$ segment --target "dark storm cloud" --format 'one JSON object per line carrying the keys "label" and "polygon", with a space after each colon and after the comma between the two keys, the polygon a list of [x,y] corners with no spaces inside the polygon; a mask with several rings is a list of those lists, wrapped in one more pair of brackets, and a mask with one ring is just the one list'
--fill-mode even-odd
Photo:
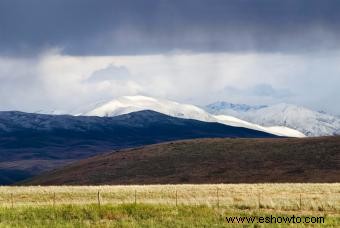
{"label": "dark storm cloud", "polygon": [[159,53],[177,50],[186,50],[196,52],[242,51],[281,52],[297,52],[314,50],[339,48],[340,28],[340,1],[333,0],[185,0],[24,0],[0,0],[0,54],[17,55],[36,53],[45,49],[57,47],[62,48],[64,53],[74,55],[102,55]]}

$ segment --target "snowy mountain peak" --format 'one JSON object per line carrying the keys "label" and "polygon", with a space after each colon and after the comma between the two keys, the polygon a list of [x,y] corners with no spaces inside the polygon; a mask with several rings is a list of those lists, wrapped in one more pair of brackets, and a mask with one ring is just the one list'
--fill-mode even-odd
{"label": "snowy mountain peak", "polygon": [[336,135],[340,133],[340,120],[338,117],[332,116],[328,114],[315,111],[309,109],[304,107],[291,104],[281,103],[270,106],[265,106],[261,108],[255,109],[250,109],[246,111],[242,110],[242,111],[233,109],[229,107],[221,108],[217,113],[215,109],[210,109],[211,105],[206,106],[206,110],[211,113],[218,114],[228,115],[232,115],[244,120],[264,126],[283,126],[300,131],[301,132],[308,136],[319,136]]}
{"label": "snowy mountain peak", "polygon": [[146,110],[150,110],[165,114],[170,116],[188,119],[194,119],[209,122],[218,122],[229,126],[242,127],[252,129],[282,136],[297,137],[304,137],[304,134],[298,131],[279,126],[263,127],[256,124],[253,124],[231,116],[223,115],[215,116],[196,106],[188,104],[183,104],[176,102],[163,99],[159,99],[143,96],[125,96],[110,101],[84,113],[81,115],[92,116],[111,117],[138,111]]}
{"label": "snowy mountain peak", "polygon": [[144,110],[151,110],[172,116],[177,117],[191,119],[195,119],[205,121],[214,121],[214,119],[207,113],[203,110],[193,105],[186,104],[182,104],[172,101],[143,96],[125,96],[110,101],[94,109],[84,113],[84,115],[91,116],[115,116],[129,113]]}

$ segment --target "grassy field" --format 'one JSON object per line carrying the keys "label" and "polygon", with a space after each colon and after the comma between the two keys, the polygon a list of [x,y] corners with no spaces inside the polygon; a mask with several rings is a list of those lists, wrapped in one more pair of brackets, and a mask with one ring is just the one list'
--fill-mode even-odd
{"label": "grassy field", "polygon": [[[244,184],[222,185],[160,185],[138,186],[121,186],[41,187],[0,187],[0,227],[42,227],[46,226],[59,227],[82,227],[87,226],[108,227],[227,227],[232,225],[225,220],[227,216],[302,216],[325,217],[325,223],[315,226],[336,227],[340,226],[340,184]],[[283,223],[275,225],[279,227],[285,227]],[[260,224],[253,224],[254,228]],[[273,223],[266,225],[272,227]],[[305,223],[298,226],[305,226]]]}

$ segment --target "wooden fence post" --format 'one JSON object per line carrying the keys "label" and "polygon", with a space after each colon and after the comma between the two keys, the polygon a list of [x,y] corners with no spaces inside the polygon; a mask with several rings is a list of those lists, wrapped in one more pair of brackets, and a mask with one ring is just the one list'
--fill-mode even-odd
{"label": "wooden fence post", "polygon": [[299,206],[300,211],[302,208],[302,194],[300,192],[300,198],[299,203],[300,201]]}
{"label": "wooden fence post", "polygon": [[136,206],[137,202],[137,191],[135,189],[134,196],[134,203]]}
{"label": "wooden fence post", "polygon": [[97,198],[99,209],[101,205],[100,195],[100,191],[98,189],[97,196]]}
{"label": "wooden fence post", "polygon": [[217,188],[217,206],[219,209],[219,188]]}
{"label": "wooden fence post", "polygon": [[11,206],[13,210],[14,206],[14,203],[13,200],[14,202],[13,197],[13,193],[11,193]]}
{"label": "wooden fence post", "polygon": [[54,191],[53,196],[53,207],[55,207],[56,201],[56,193]]}
{"label": "wooden fence post", "polygon": [[176,189],[176,208],[178,205],[178,193]]}

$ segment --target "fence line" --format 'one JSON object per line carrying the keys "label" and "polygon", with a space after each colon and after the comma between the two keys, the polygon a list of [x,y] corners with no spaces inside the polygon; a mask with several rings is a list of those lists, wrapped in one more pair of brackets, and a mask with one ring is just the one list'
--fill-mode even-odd
{"label": "fence line", "polygon": [[[177,188],[173,191],[155,191],[156,196],[143,196],[143,192],[139,193],[138,203],[152,203],[156,202],[162,204],[175,205],[176,207],[180,204],[192,204],[192,200],[194,199],[194,204],[210,205],[214,207],[214,201],[216,202],[215,207],[220,208],[221,206],[245,208],[249,207],[250,208],[283,208],[296,210],[300,210],[308,208],[315,208],[315,210],[324,211],[338,211],[340,203],[340,192],[334,192],[326,195],[318,192],[319,197],[310,197],[317,194],[315,193],[290,193],[290,197],[285,193],[273,194],[269,196],[264,195],[259,192],[258,191],[256,204],[256,197],[247,196],[246,198],[241,198],[247,193],[243,192],[241,196],[233,191],[232,192],[217,188],[215,197],[210,191],[192,191],[194,192],[182,191],[187,194],[182,194]],[[28,196],[23,194],[17,194],[9,193],[10,198],[9,201],[11,207],[23,205],[51,205],[51,195],[52,197],[52,206],[54,207],[58,204],[89,204],[94,203],[88,193],[82,195],[78,192],[74,192],[72,193],[84,202],[79,203],[71,197],[66,203],[62,201],[63,197],[67,200],[68,196],[61,192],[58,198],[62,199],[59,202],[56,200],[57,196],[57,192],[50,193],[46,192],[43,194],[39,194],[39,198],[36,200],[30,200]],[[128,202],[129,194],[125,193],[122,197],[118,197],[118,194],[110,194],[110,191],[102,192],[99,189],[96,193],[97,202],[99,209],[102,205],[105,198],[105,204],[119,204]],[[137,205],[137,189],[133,189],[132,194],[134,199],[133,203]],[[49,199],[44,197],[49,195]],[[254,191],[252,195],[257,194]],[[4,204],[0,202],[0,206]]]}

